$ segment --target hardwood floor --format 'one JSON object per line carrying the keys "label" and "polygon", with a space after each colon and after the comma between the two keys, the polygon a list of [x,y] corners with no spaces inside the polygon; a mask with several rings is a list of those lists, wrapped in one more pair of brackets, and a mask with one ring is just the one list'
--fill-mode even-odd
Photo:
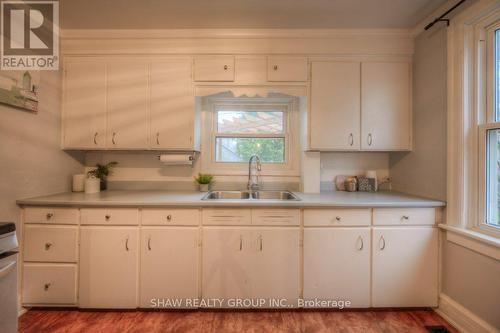
{"label": "hardwood floor", "polygon": [[424,327],[443,325],[451,332],[458,332],[432,310],[426,310],[328,311],[169,311],[104,311],[32,309],[20,317],[19,328],[19,333],[74,333],[78,332],[93,333],[128,333],[173,332],[177,333],[192,332],[214,333],[237,332],[259,333],[268,332],[298,333],[337,332],[341,333],[360,332],[407,333],[428,332]]}

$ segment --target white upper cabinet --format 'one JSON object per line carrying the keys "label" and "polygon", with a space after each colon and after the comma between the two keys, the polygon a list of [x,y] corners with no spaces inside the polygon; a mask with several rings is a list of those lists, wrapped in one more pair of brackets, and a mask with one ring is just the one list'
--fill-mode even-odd
{"label": "white upper cabinet", "polygon": [[308,77],[307,57],[269,57],[268,60],[268,76],[267,74],[268,81],[287,82],[300,81],[307,81]]}
{"label": "white upper cabinet", "polygon": [[267,58],[264,56],[237,56],[235,62],[235,82],[239,83],[250,84],[262,83],[267,81]]}
{"label": "white upper cabinet", "polygon": [[235,60],[234,56],[200,56],[194,58],[194,81],[234,81],[235,70],[234,68]]}
{"label": "white upper cabinet", "polygon": [[108,116],[107,147],[114,149],[143,149],[148,147],[148,64],[140,60],[125,60],[117,59],[114,61],[110,61],[107,68],[107,94]]}
{"label": "white upper cabinet", "polygon": [[155,61],[151,64],[150,79],[150,100],[151,124],[150,147],[154,149],[193,149],[193,145],[195,114],[195,107],[191,76],[192,70],[192,60],[188,58],[184,59],[178,59]]}
{"label": "white upper cabinet", "polygon": [[361,119],[360,98],[360,78],[361,64],[357,62],[312,62],[311,89],[310,130],[310,148],[320,150],[360,150],[360,123]]}
{"label": "white upper cabinet", "polygon": [[65,66],[64,105],[63,103],[65,123],[63,143],[63,147],[69,149],[92,149],[105,148],[106,142],[106,63],[102,60],[96,58],[74,59],[70,58],[65,62]]}
{"label": "white upper cabinet", "polygon": [[368,62],[362,64],[361,123],[361,149],[366,150],[411,150],[411,77],[410,64],[406,62]]}

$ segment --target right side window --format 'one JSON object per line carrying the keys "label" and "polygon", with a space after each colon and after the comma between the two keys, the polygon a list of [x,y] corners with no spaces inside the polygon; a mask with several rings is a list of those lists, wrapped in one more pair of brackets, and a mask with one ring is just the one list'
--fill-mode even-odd
{"label": "right side window", "polygon": [[490,30],[489,34],[486,59],[489,59],[487,81],[487,95],[489,101],[487,104],[487,121],[481,134],[485,144],[485,162],[486,182],[485,213],[484,226],[492,228],[500,228],[500,28]]}

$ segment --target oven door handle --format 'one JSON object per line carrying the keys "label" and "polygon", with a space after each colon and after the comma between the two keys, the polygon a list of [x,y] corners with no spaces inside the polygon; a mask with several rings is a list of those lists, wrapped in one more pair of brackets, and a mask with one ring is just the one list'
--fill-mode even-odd
{"label": "oven door handle", "polygon": [[2,268],[0,270],[0,280],[2,279],[10,273],[15,268],[16,264],[16,262],[15,261],[8,264]]}

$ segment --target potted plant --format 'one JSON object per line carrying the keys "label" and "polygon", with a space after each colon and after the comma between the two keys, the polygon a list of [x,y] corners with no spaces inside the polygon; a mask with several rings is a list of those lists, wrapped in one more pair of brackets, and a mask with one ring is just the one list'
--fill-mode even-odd
{"label": "potted plant", "polygon": [[198,173],[198,176],[194,178],[195,180],[199,185],[199,190],[202,192],[208,192],[210,189],[210,185],[212,184],[214,176],[209,174]]}
{"label": "potted plant", "polygon": [[112,172],[112,168],[113,168],[119,163],[117,162],[110,162],[104,165],[100,164],[96,164],[96,168],[92,170],[87,173],[87,176],[92,177],[99,178],[100,180],[100,187],[101,191],[106,190],[107,188],[107,178]]}

